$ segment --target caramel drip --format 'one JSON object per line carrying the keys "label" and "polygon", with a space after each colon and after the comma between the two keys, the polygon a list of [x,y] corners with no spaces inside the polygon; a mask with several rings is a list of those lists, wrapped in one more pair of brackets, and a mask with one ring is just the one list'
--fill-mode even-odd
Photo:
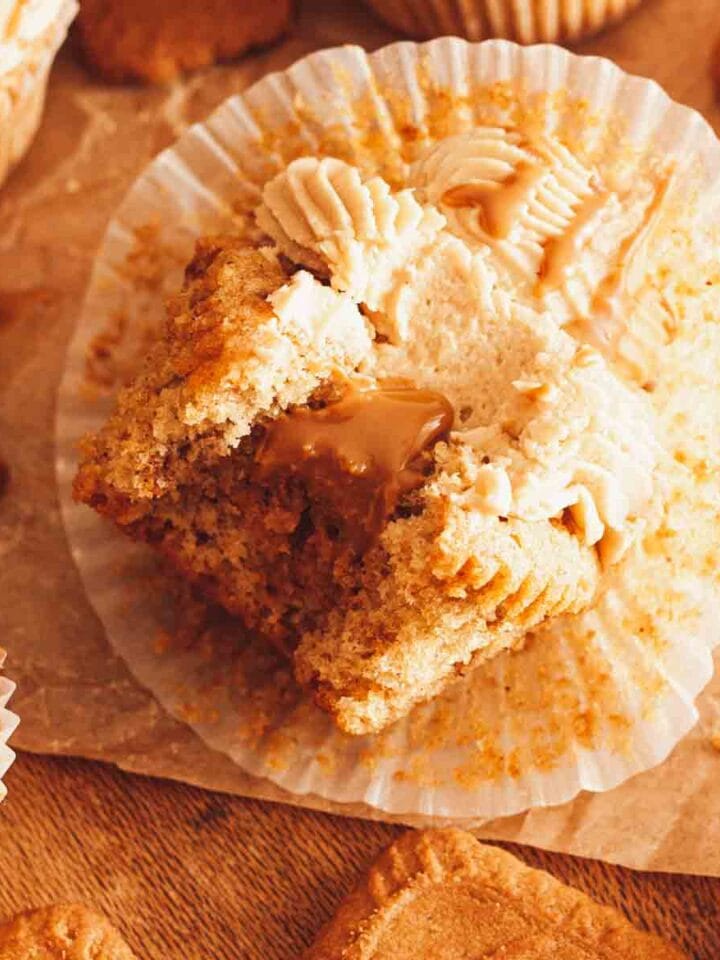
{"label": "caramel drip", "polygon": [[610,196],[608,192],[594,193],[582,203],[568,227],[562,234],[548,239],[544,247],[544,258],[540,268],[538,291],[541,294],[549,290],[557,289],[563,285],[571,268],[576,261],[600,213],[606,205]]}
{"label": "caramel drip", "polygon": [[482,225],[488,234],[498,240],[508,236],[517,218],[519,212],[532,190],[547,172],[546,167],[540,164],[521,162],[509,177],[500,182],[462,184],[446,190],[440,202],[451,208],[479,208]]}
{"label": "caramel drip", "polygon": [[641,224],[625,240],[620,249],[616,268],[608,275],[598,289],[593,299],[593,311],[616,304],[620,296],[626,294],[626,286],[627,278],[649,237],[658,222],[662,206],[670,189],[672,178],[668,177],[657,192],[646,210]]}
{"label": "caramel drip", "polygon": [[623,310],[628,298],[627,279],[659,219],[662,206],[668,194],[673,178],[668,177],[650,202],[638,227],[627,236],[620,247],[615,267],[610,271],[596,290],[591,302],[589,316],[579,318],[573,325],[578,336],[602,350],[617,347],[625,326]]}
{"label": "caramel drip", "polygon": [[452,406],[442,394],[389,381],[371,389],[359,389],[353,384],[339,400],[323,408],[299,407],[271,422],[256,454],[260,478],[287,476],[302,479],[308,491],[314,522],[335,527],[361,552],[377,539],[401,497],[422,485],[426,478],[423,468],[422,454],[451,429],[454,416]]}
{"label": "caramel drip", "polygon": [[[23,2],[23,0],[17,0],[12,10],[8,19],[5,31],[5,37],[8,39],[12,39],[15,35],[19,27]],[[0,35],[0,40],[3,39]]]}

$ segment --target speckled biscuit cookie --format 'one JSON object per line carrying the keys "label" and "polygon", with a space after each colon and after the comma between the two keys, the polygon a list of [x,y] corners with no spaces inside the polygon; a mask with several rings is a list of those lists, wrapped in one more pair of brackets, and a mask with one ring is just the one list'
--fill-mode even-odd
{"label": "speckled biscuit cookie", "polygon": [[157,83],[168,82],[182,72],[206,66],[216,61],[228,59],[278,39],[288,26],[291,12],[290,0],[261,5],[230,0],[158,0],[150,4],[137,0],[81,0],[78,27],[86,58],[98,72],[110,80],[140,79]]}
{"label": "speckled biscuit cookie", "polygon": [[134,956],[119,934],[104,917],[81,905],[59,905],[21,914],[12,920],[0,926],[0,960],[134,960]]}
{"label": "speckled biscuit cookie", "polygon": [[683,960],[681,952],[657,938],[634,929],[617,911],[602,906],[543,872],[532,869],[501,849],[479,843],[468,833],[450,829],[407,833],[381,855],[303,957],[307,960],[411,960],[427,957],[436,960],[616,960]]}

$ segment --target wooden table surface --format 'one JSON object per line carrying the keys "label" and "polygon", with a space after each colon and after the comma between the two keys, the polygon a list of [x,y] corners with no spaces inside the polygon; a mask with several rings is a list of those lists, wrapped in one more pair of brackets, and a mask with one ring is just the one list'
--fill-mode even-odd
{"label": "wooden table surface", "polygon": [[[306,944],[352,884],[357,873],[399,830],[393,827],[201,791],[174,783],[124,775],[113,768],[90,762],[23,755],[8,776],[9,798],[0,811],[0,912],[7,913],[60,900],[80,900],[103,910],[120,926],[141,960],[289,960]],[[593,895],[597,900],[620,907],[632,920],[679,943],[697,960],[717,960],[720,956],[720,879],[639,873],[597,862],[517,847],[512,849],[531,864],[542,867]]]}
{"label": "wooden table surface", "polygon": [[[0,915],[60,900],[81,900],[103,910],[121,927],[141,960],[254,960],[293,957],[331,913],[360,870],[398,831],[393,827],[205,792],[175,783],[125,775],[110,767],[81,761],[23,756],[8,775],[9,798],[0,810]],[[596,899],[620,907],[632,920],[675,941],[697,960],[720,960],[720,880],[641,873],[590,861],[518,847],[521,857],[592,894]],[[656,58],[633,32],[619,31],[584,45],[584,51],[614,55],[628,69],[655,75],[677,98],[693,104],[718,124],[707,72],[711,34],[701,28],[702,16],[712,12],[717,0],[683,0],[688,15],[677,18],[681,0],[649,0],[636,22],[649,36],[672,30],[679,37],[676,56]],[[351,38],[332,34],[332,42]]]}

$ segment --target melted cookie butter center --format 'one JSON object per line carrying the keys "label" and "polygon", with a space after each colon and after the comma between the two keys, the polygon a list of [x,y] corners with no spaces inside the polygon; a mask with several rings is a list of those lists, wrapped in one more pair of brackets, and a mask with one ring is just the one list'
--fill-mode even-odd
{"label": "melted cookie butter center", "polygon": [[271,422],[256,454],[260,477],[294,476],[300,478],[308,488],[314,520],[336,526],[358,551],[363,551],[378,537],[402,496],[421,486],[426,479],[424,452],[451,430],[454,417],[453,407],[442,394],[395,381],[385,381],[370,389],[363,389],[351,384],[340,399],[322,408],[299,407]]}
{"label": "melted cookie butter center", "polygon": [[541,164],[521,162],[509,177],[499,182],[477,183],[462,184],[451,188],[444,193],[441,202],[451,208],[479,208],[482,225],[490,236],[499,240],[508,237],[517,218],[519,211],[528,200],[531,192],[547,172],[547,168]]}

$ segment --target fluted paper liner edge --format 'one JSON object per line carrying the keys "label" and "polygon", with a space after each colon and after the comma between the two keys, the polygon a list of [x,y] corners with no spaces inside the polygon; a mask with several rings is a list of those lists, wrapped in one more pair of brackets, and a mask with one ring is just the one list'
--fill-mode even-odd
{"label": "fluted paper liner edge", "polygon": [[[162,654],[155,640],[167,620],[162,598],[142,590],[149,564],[145,550],[129,546],[86,508],[73,505],[69,493],[79,436],[101,424],[109,405],[82,390],[88,346],[111,315],[129,315],[131,328],[158,323],[164,297],[176,287],[197,235],[237,228],[239,207],[253,206],[268,167],[280,168],[287,142],[277,131],[290,130],[307,152],[320,152],[323,142],[356,136],[357,106],[344,112],[338,106],[366,98],[382,137],[393,136],[394,110],[422,119],[430,98],[443,91],[465,95],[473,88],[500,83],[521,85],[527,92],[564,89],[612,119],[622,115],[626,136],[705,167],[709,179],[720,148],[708,126],[692,111],[672,103],[655,83],[628,76],[607,60],[578,57],[553,46],[522,48],[502,40],[475,45],[443,38],[424,45],[397,43],[368,56],[358,48],[340,48],[311,55],[281,74],[270,75],[244,93],[229,100],[156,159],[134,185],[108,229],[95,266],[82,317],[70,348],[58,411],[58,471],[64,519],[73,555],[113,647],[172,715],[189,723],[208,745],[227,754],[243,768],[297,794],[311,793],[335,802],[363,802],[392,814],[420,814],[448,818],[488,819],[569,800],[581,790],[606,790],[661,762],[697,720],[694,699],[710,679],[717,612],[715,600],[698,580],[686,584],[696,616],[692,630],[669,630],[662,651],[641,650],[628,638],[621,660],[626,676],[613,664],[612,695],[621,698],[631,721],[618,725],[608,749],[580,737],[567,741],[563,754],[526,770],[511,766],[518,747],[537,757],[536,745],[528,748],[518,706],[508,694],[521,662],[530,671],[539,645],[520,656],[503,655],[447,695],[373,742],[342,737],[318,711],[302,708],[251,743],[244,731],[252,721],[233,700],[231,685],[208,681],[208,660],[195,650]],[[483,684],[483,706],[502,715],[501,760],[496,776],[488,777],[488,730],[478,729],[475,742],[439,751],[428,745],[428,732],[448,725]],[[124,267],[142,232],[148,228],[168,270],[156,289],[138,288]],[[601,608],[591,613],[603,644],[624,642],[612,629],[624,604],[636,602],[620,584]],[[556,645],[579,680],[578,702],[604,696],[587,677],[573,647],[560,637]],[[642,660],[642,676],[663,686],[651,705],[636,698],[634,670]],[[482,748],[482,773],[472,779],[473,759]],[[327,112],[325,128],[308,107]]]}

